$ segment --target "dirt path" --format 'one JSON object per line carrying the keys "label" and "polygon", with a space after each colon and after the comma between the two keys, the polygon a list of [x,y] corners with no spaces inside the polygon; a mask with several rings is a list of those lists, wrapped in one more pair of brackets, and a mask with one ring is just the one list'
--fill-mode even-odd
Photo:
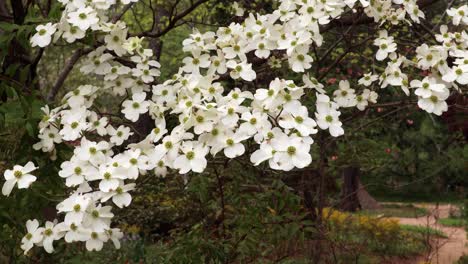
{"label": "dirt path", "polygon": [[437,223],[437,219],[448,217],[450,212],[454,208],[453,205],[439,205],[437,206],[433,204],[415,204],[415,206],[426,208],[430,213],[430,215],[417,218],[396,218],[403,224],[425,226],[440,230],[445,233],[448,237],[447,239],[439,238],[433,241],[432,245],[433,249],[431,254],[424,256],[415,263],[449,264],[452,264],[460,258],[464,254],[468,254],[468,242],[464,228],[445,227]]}

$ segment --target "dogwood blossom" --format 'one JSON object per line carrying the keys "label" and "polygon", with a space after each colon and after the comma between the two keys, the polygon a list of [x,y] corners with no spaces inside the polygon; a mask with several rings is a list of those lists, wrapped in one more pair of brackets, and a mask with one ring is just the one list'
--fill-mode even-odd
{"label": "dogwood blossom", "polygon": [[452,17],[452,22],[454,25],[465,24],[463,25],[468,25],[468,6],[466,5],[464,5],[457,8],[451,8],[447,10],[447,14]]}
{"label": "dogwood blossom", "polygon": [[38,25],[36,28],[36,33],[31,39],[31,44],[33,47],[38,46],[42,48],[45,47],[49,45],[52,39],[52,35],[56,32],[56,26],[51,23],[48,23],[44,25]]}
{"label": "dogwood blossom", "polygon": [[2,195],[9,196],[13,188],[17,184],[19,189],[24,189],[29,187],[32,183],[36,181],[37,177],[32,175],[29,173],[37,169],[33,162],[28,162],[25,166],[15,165],[12,170],[6,170],[4,174],[5,182],[2,188]]}
{"label": "dogwood blossom", "polygon": [[393,52],[396,51],[397,47],[396,43],[394,43],[394,38],[391,36],[389,36],[387,31],[386,30],[383,30],[379,31],[379,38],[375,39],[374,44],[375,45],[379,47],[379,48],[376,54],[376,59],[380,61],[381,61],[388,57],[388,54]]}
{"label": "dogwood blossom", "polygon": [[137,93],[132,96],[132,100],[127,100],[123,102],[122,107],[123,105],[122,113],[124,113],[125,117],[130,120],[134,122],[138,120],[140,115],[146,113],[150,104],[148,101],[145,101],[146,94],[144,93]]}
{"label": "dogwood blossom", "polygon": [[40,228],[38,220],[34,219],[35,220],[28,220],[26,223],[27,232],[26,235],[22,238],[21,243],[21,249],[23,249],[25,254],[36,244],[42,241],[44,228]]}
{"label": "dogwood blossom", "polygon": [[81,30],[85,31],[92,26],[96,24],[99,20],[97,16],[96,11],[92,8],[88,6],[89,7],[82,7],[73,12],[70,12],[68,18],[68,22],[73,25],[77,27]]}

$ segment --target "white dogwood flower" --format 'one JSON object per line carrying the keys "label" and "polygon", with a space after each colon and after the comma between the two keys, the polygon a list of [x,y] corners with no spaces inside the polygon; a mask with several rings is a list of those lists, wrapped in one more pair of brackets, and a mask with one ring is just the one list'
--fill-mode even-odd
{"label": "white dogwood flower", "polygon": [[6,181],[3,186],[2,191],[2,195],[9,196],[15,184],[18,184],[18,189],[23,189],[28,188],[37,178],[29,173],[37,169],[33,162],[29,161],[25,166],[15,165],[12,170],[5,170],[4,177]]}
{"label": "white dogwood flower", "polygon": [[85,31],[92,26],[96,24],[99,20],[96,11],[92,8],[88,6],[89,7],[82,7],[73,12],[68,13],[68,22],[73,25],[84,31]]}
{"label": "white dogwood flower", "polygon": [[50,43],[52,39],[52,35],[56,32],[56,25],[55,25],[51,23],[48,23],[44,25],[40,25],[36,27],[36,33],[31,39],[31,43],[32,47],[38,46],[42,48],[48,46]]}
{"label": "white dogwood flower", "polygon": [[132,100],[127,100],[122,103],[123,108],[122,112],[128,120],[135,122],[138,120],[140,115],[146,113],[150,104],[148,101],[145,101],[146,95],[147,94],[143,92],[141,93],[137,93],[132,96]]}
{"label": "white dogwood flower", "polygon": [[26,223],[27,232],[26,235],[22,238],[21,243],[21,249],[23,249],[25,255],[32,248],[34,244],[37,244],[41,242],[43,238],[43,232],[44,228],[39,228],[39,224],[38,220],[34,219],[35,220],[28,220]]}

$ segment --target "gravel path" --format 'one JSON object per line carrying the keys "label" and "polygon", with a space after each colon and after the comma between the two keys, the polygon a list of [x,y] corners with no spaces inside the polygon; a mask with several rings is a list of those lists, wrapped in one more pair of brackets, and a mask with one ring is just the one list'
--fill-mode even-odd
{"label": "gravel path", "polygon": [[416,263],[448,264],[452,264],[460,258],[464,254],[468,254],[467,239],[464,228],[446,227],[437,223],[437,219],[449,217],[449,212],[455,208],[453,205],[443,204],[445,205],[423,204],[415,204],[415,206],[426,208],[431,213],[427,216],[415,218],[396,218],[403,224],[425,226],[440,230],[445,233],[448,237],[447,239],[442,238],[438,238],[433,241],[432,244],[433,249],[431,253],[418,259]]}

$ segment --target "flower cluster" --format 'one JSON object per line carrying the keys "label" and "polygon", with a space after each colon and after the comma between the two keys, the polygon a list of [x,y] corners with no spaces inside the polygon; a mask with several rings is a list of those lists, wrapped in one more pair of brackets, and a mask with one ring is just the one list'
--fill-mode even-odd
{"label": "flower cluster", "polygon": [[[313,45],[319,47],[325,41],[319,29],[359,5],[367,15],[380,23],[418,23],[424,15],[414,0],[377,0],[373,1],[341,0],[324,1],[281,0],[277,10],[270,14],[244,14],[244,10],[235,3],[234,8],[238,16],[245,15],[245,21],[203,33],[196,30],[183,42],[183,49],[187,54],[182,66],[172,79],[157,83],[160,64],[152,58],[152,50],[145,48],[145,39],[134,36],[129,38],[127,26],[121,21],[109,22],[107,11],[115,0],[61,1],[65,7],[60,22],[37,26],[37,33],[30,39],[33,46],[44,47],[61,38],[68,43],[84,38],[89,30],[98,32],[100,46],[88,54],[80,70],[85,74],[94,74],[104,80],[104,86],[82,85],[66,94],[60,106],[53,109],[43,107],[44,117],[40,124],[39,142],[33,148],[55,155],[57,143],[72,142],[76,145],[72,158],[61,165],[59,175],[72,190],[69,197],[57,206],[57,211],[63,214],[63,221],[58,223],[47,222],[40,228],[37,220],[28,221],[22,247],[26,252],[34,245],[43,246],[47,252],[53,252],[53,241],[64,238],[66,242],[84,241],[88,250],[100,250],[104,242],[112,240],[118,248],[122,233],[112,226],[112,204],[121,208],[131,204],[131,192],[135,187],[135,180],[146,174],[165,176],[168,170],[175,170],[182,174],[191,172],[200,173],[205,170],[211,157],[221,155],[233,159],[246,153],[245,142],[260,146],[249,155],[254,166],[265,162],[271,169],[287,171],[308,166],[313,161],[310,152],[314,134],[321,130],[327,130],[333,138],[345,134],[340,119],[341,109],[355,107],[362,111],[371,103],[376,103],[378,96],[376,87],[399,86],[406,94],[410,94],[409,88],[416,88],[415,93],[419,99],[418,105],[429,113],[440,114],[447,110],[446,100],[451,87],[468,83],[468,35],[464,32],[448,32],[448,26],[441,26],[441,34],[436,36],[439,45],[420,45],[414,61],[399,53],[396,41],[387,30],[381,30],[374,40],[377,61],[387,64],[383,71],[366,73],[355,85],[347,80],[341,80],[336,90],[332,91],[306,72],[315,63],[310,51]],[[278,78],[259,88],[249,91],[248,84],[256,79],[258,71],[254,62],[267,59],[271,67],[280,67],[283,59],[294,73],[303,74],[303,84]],[[8,194],[17,181],[19,188],[25,188],[36,178],[27,174],[35,168],[28,166],[5,173],[4,194]],[[138,121],[143,114],[154,120],[154,128],[140,143],[124,144],[135,131],[126,124]],[[121,116],[100,112],[93,102],[105,92],[122,98]],[[449,9],[448,15],[452,16],[454,25],[467,24],[466,5],[457,9]],[[406,66],[430,72],[424,80],[409,80],[409,76],[402,71]],[[302,103],[304,98],[315,100],[313,112]],[[238,87],[225,87],[225,78],[234,79]],[[179,121],[175,126],[168,126],[166,119],[170,116]],[[24,173],[23,177],[16,177],[16,172]],[[365,88],[361,91],[356,91],[360,86]],[[131,1],[120,1],[126,5]]]}

